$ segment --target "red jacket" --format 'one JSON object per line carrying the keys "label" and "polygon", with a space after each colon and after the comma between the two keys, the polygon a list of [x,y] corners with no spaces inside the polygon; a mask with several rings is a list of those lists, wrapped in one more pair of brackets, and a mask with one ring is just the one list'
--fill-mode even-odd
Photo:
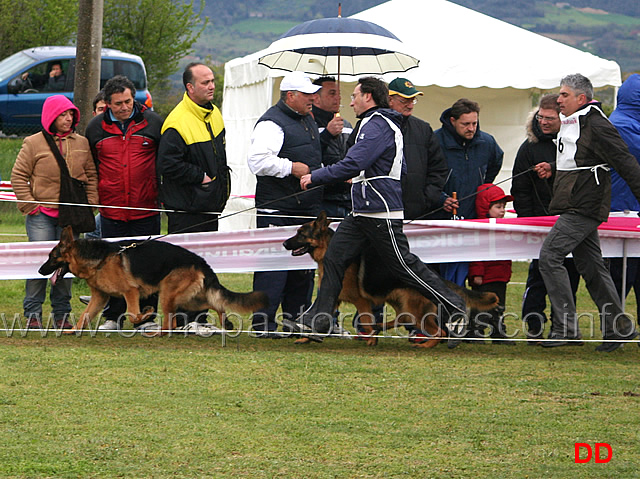
{"label": "red jacket", "polygon": [[[155,164],[162,123],[162,119],[155,113],[136,102],[136,112],[128,125],[125,134],[110,118],[109,110],[93,119],[87,127],[86,132],[98,170],[98,190],[100,205],[123,206],[158,209],[158,193]],[[100,208],[101,215],[112,220],[129,221],[143,218],[158,214],[158,211],[148,211],[105,208]]]}
{"label": "red jacket", "polygon": [[[511,277],[512,269],[512,264],[511,260],[499,260],[495,261],[470,262],[468,275],[471,285],[473,277],[479,276],[483,278],[482,284],[497,282],[509,282]],[[487,183],[477,187],[476,208],[477,218],[487,218],[491,203],[500,200],[504,200],[508,202],[513,201],[512,195],[506,195],[500,187]]]}

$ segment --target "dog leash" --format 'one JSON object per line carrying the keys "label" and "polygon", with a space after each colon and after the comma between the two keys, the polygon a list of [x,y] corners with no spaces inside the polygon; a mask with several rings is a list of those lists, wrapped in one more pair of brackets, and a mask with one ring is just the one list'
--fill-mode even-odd
{"label": "dog leash", "polygon": [[[123,254],[127,249],[136,247],[150,241],[164,238],[171,235],[183,233],[192,228],[200,226],[224,219],[256,209],[260,209],[273,203],[290,198],[295,197],[322,187],[322,184],[314,187],[304,190],[257,205],[224,215],[221,215],[217,217],[179,230],[154,237],[150,236],[146,239],[140,242],[135,242],[129,245],[121,247],[117,254]],[[532,172],[535,168],[535,164],[527,169],[517,174],[500,181],[486,188],[459,199],[460,202],[467,199],[475,196],[482,192],[527,173]],[[444,205],[407,222],[406,224],[410,224],[414,221],[421,219],[444,209]],[[551,162],[551,164],[556,162]]]}
{"label": "dog leash", "polygon": [[[457,200],[460,202],[473,197],[479,194],[503,183],[511,180],[527,173],[534,171],[536,164],[517,174],[511,176],[489,186],[479,191],[473,193]],[[420,220],[431,215],[440,211],[444,210],[444,206],[435,209],[422,215],[407,222],[406,224],[410,224],[414,221]],[[549,162],[549,164],[554,164],[555,162]]]}
{"label": "dog leash", "polygon": [[256,209],[260,209],[270,204],[290,198],[298,196],[305,193],[322,187],[322,185],[318,185],[289,195],[265,202],[259,205],[255,205],[238,211],[219,216],[210,220],[204,221],[176,231],[153,237],[150,236],[146,239],[140,242],[135,242],[123,247],[122,245],[117,254],[123,254],[127,249],[136,247],[150,241],[164,238],[168,236],[183,233],[190,229],[224,219]]}

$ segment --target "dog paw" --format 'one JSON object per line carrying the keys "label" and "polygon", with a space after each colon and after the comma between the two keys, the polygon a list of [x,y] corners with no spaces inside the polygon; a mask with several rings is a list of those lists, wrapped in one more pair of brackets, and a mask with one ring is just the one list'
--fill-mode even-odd
{"label": "dog paw", "polygon": [[372,338],[367,339],[366,343],[368,347],[373,347],[377,346],[378,340],[378,338],[374,337],[370,337]]}

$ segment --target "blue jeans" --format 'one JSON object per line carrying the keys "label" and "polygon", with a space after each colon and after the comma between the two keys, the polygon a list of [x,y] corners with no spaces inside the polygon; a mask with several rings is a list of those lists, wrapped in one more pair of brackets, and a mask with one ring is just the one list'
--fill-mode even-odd
{"label": "blue jeans", "polygon": [[[30,241],[51,241],[60,239],[61,229],[58,225],[57,218],[53,218],[42,213],[26,216],[26,231]],[[27,317],[42,317],[42,306],[46,298],[47,279],[26,279],[25,296],[23,303],[24,315]],[[61,319],[67,314],[71,312],[71,304],[70,306],[72,278],[59,280],[56,285],[51,287],[50,294],[50,298],[53,316],[57,319]]]}

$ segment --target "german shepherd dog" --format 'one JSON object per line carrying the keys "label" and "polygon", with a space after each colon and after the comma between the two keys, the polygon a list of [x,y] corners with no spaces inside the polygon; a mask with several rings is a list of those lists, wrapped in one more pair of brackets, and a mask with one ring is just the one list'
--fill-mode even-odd
{"label": "german shepherd dog", "polygon": [[[430,338],[425,342],[414,346],[430,349],[440,342],[440,338],[446,335],[436,321],[439,311],[436,305],[417,291],[399,283],[387,274],[374,248],[367,248],[356,262],[352,263],[347,269],[343,281],[343,286],[339,296],[339,302],[353,303],[360,315],[360,324],[367,337],[367,345],[374,346],[378,343],[375,334],[381,330],[388,330],[398,325],[413,325],[429,334]],[[318,274],[321,281],[323,273],[323,260],[331,238],[334,233],[324,211],[313,221],[305,224],[298,228],[296,235],[286,240],[283,245],[292,255],[297,256],[309,253],[318,264]],[[499,306],[498,297],[493,293],[482,293],[461,287],[454,283],[445,281],[448,287],[465,299],[472,315],[481,312],[486,312],[492,315],[499,315],[503,309]],[[373,325],[372,304],[384,304],[385,302],[391,305],[397,314],[395,319],[383,325]]]}
{"label": "german shepherd dog", "polygon": [[178,307],[190,311],[213,309],[218,313],[223,327],[230,326],[224,315],[227,309],[245,313],[267,307],[268,300],[264,292],[236,293],[223,287],[212,269],[202,257],[181,247],[162,241],[138,241],[130,240],[111,242],[100,240],[74,239],[71,228],[67,227],[62,231],[60,243],[51,250],[48,260],[38,269],[41,275],[54,275],[50,278],[54,283],[70,270],[76,277],[86,280],[91,290],[91,299],[75,326],[69,332],[81,330],[103,309],[111,296],[125,297],[128,315],[133,324],[139,324],[148,320],[154,312],[151,307],[140,313],[139,299],[157,292],[163,313],[162,330],[167,331],[176,328],[176,311]]}

